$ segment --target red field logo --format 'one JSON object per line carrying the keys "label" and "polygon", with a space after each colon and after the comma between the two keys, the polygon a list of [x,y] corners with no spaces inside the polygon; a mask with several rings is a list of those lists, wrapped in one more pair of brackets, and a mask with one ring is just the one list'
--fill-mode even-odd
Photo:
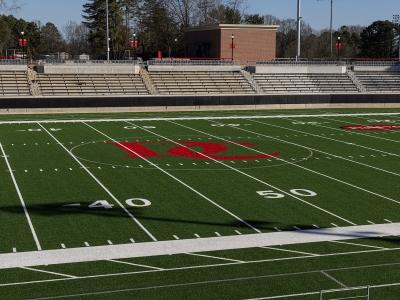
{"label": "red field logo", "polygon": [[351,125],[347,126],[343,126],[342,128],[347,130],[351,130],[370,131],[385,131],[396,130],[400,130],[400,125]]}
{"label": "red field logo", "polygon": [[[280,152],[274,152],[266,154],[262,154],[252,155],[248,154],[238,155],[224,155],[232,146],[232,144],[203,142],[195,141],[180,141],[179,146],[170,147],[161,153],[150,148],[151,145],[162,145],[166,143],[142,142],[129,142],[111,143],[127,153],[130,158],[134,159],[139,158],[144,158],[173,157],[180,157],[192,159],[209,160],[207,159],[224,160],[246,160],[267,159],[280,156]],[[237,144],[248,147],[252,147],[257,146],[253,143],[242,142]]]}

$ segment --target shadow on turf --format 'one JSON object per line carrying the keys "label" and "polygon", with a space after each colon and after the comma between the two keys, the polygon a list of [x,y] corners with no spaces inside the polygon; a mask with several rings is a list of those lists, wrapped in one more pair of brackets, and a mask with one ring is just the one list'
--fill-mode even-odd
{"label": "shadow on turf", "polygon": [[[38,215],[48,217],[63,216],[75,214],[76,215],[98,216],[106,218],[131,218],[121,209],[115,209],[93,208],[87,208],[91,203],[81,203],[81,206],[77,207],[64,207],[70,203],[62,203],[60,204],[47,204],[31,205],[27,208],[30,215]],[[240,229],[249,229],[249,227],[239,221],[227,222],[216,222],[208,221],[206,216],[203,220],[187,220],[179,218],[170,218],[149,216],[143,213],[143,210],[139,209],[129,209],[139,220],[147,220],[158,221],[168,223],[175,223],[192,224],[212,226],[230,227]],[[246,222],[259,229],[273,231],[275,231],[274,227],[277,227],[284,231],[296,231],[295,226],[303,230],[310,229],[316,229],[312,226],[303,224],[284,224],[280,223],[256,220],[251,220],[247,219]],[[0,207],[0,212],[19,214],[24,215],[24,212],[20,206],[6,206],[4,207]],[[366,240],[386,241],[394,244],[400,246],[400,237],[377,237],[375,238],[366,238]],[[366,231],[356,231],[352,234],[343,234],[324,232],[325,235],[339,235],[349,237],[356,239],[355,235],[366,234],[380,234],[376,232]],[[317,231],[303,231],[302,234],[315,234]],[[320,229],[317,234],[321,234]]]}
{"label": "shadow on turf", "polygon": [[[92,203],[81,203],[81,206],[77,207],[64,207],[70,203],[62,203],[60,204],[45,204],[31,205],[27,207],[30,215],[38,215],[48,217],[79,215],[93,216],[94,215],[106,218],[130,218],[123,210],[116,207],[112,209],[96,208],[87,208]],[[142,209],[130,209],[130,211],[134,216],[140,220],[150,220],[168,223],[178,223],[204,225],[211,226],[232,227],[238,229],[247,229],[252,230],[246,225],[240,221],[224,222],[217,222],[208,220],[208,216],[206,215],[201,219],[194,219],[170,218],[154,216],[150,216],[144,213]],[[275,231],[274,227],[278,227],[282,230],[292,230],[296,227],[303,229],[316,229],[310,225],[300,224],[287,224],[257,220],[246,219],[245,222],[259,229]],[[24,212],[20,206],[4,206],[0,208],[0,212],[19,214],[24,215]]]}

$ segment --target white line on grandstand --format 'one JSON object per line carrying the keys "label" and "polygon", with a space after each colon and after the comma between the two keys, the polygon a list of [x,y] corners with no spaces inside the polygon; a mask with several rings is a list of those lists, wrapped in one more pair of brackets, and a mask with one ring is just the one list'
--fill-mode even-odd
{"label": "white line on grandstand", "polygon": [[110,122],[123,122],[130,121],[134,122],[149,121],[164,121],[201,120],[218,120],[253,119],[269,119],[292,118],[298,118],[329,117],[341,117],[364,116],[395,116],[400,115],[400,113],[369,113],[339,114],[335,113],[333,114],[313,114],[291,115],[287,115],[247,116],[226,116],[182,117],[151,118],[110,118],[88,119],[75,119],[53,120],[49,119],[41,120],[10,121],[1,121],[0,125],[5,124],[35,124],[40,123],[44,124],[61,123],[79,123],[83,122],[87,123]]}
{"label": "white line on grandstand", "polygon": [[324,271],[321,271],[322,274],[333,281],[339,285],[343,288],[347,288],[347,286],[335,278],[331,275]]}
{"label": "white line on grandstand", "polygon": [[[86,123],[82,123],[84,124],[93,130],[119,145],[121,147],[134,154],[166,175],[170,177],[184,186],[196,194],[214,205],[237,220],[258,233],[261,233],[261,231],[245,221],[236,215],[215,202],[191,186],[181,180],[169,172],[160,167],[152,162],[141,155],[137,153],[123,144],[122,144],[113,138],[109,136],[92,126]],[[147,130],[146,128],[142,130]]]}
{"label": "white line on grandstand", "polygon": [[166,270],[163,268],[156,267],[140,264],[134,263],[122,261],[110,259],[109,261],[108,259],[108,261],[116,263],[128,265],[140,267],[156,270]]}
{"label": "white line on grandstand", "polygon": [[210,258],[214,259],[227,261],[240,263],[244,263],[244,261],[235,259],[221,257],[210,255],[201,254],[197,253],[186,253],[184,254],[189,255],[201,257]]}
{"label": "white line on grandstand", "polygon": [[[113,290],[108,290],[104,291],[94,292],[57,296],[37,298],[32,298],[29,300],[61,299],[64,298],[80,297],[83,296],[107,294],[127,292],[134,291],[166,288],[186,286],[200,285],[217,283],[228,282],[234,282],[238,281],[251,280],[263,278],[269,278],[291,276],[313,274],[320,273],[323,271],[336,271],[366,268],[377,267],[390,264],[383,264],[381,265],[372,265],[356,267],[342,268],[323,270],[315,270],[311,271],[297,272],[278,274],[272,274],[256,276],[240,277],[215,280],[201,281],[194,282],[180,283],[165,285],[160,285],[144,287],[136,288]],[[400,285],[396,283],[397,284],[381,285],[382,287],[394,285]],[[308,295],[312,293],[297,294],[300,295]],[[268,297],[263,299],[274,299],[269,297]],[[316,294],[321,292],[312,292]],[[333,291],[340,290],[334,289]]]}
{"label": "white line on grandstand", "polygon": [[[289,161],[276,157],[275,159],[286,163],[292,165],[296,167],[310,172],[340,183],[365,192],[384,199],[400,204],[400,201],[391,198],[374,192],[352,184],[342,180],[305,167]],[[180,126],[185,127],[194,131],[199,132],[230,143],[250,150],[262,154],[266,154],[266,153],[250,147],[231,141],[225,139],[196,129],[178,123],[170,122]],[[237,127],[229,127],[239,130],[248,132],[256,135],[263,136],[270,138],[270,136]],[[217,124],[221,124],[223,123],[213,122]]]}
{"label": "white line on grandstand", "polygon": [[302,254],[312,256],[319,256],[319,254],[316,254],[307,252],[292,250],[281,248],[271,247],[267,246],[263,246],[259,248],[268,249],[279,251],[293,253]]}
{"label": "white line on grandstand", "polygon": [[388,248],[383,247],[368,245],[356,243],[349,242],[337,241],[331,241],[329,242],[335,243],[351,245],[359,246],[363,247],[376,249],[380,249],[384,250]]}
{"label": "white line on grandstand", "polygon": [[29,226],[34,240],[38,251],[42,250],[41,244],[40,243],[35,229],[32,222],[28,211],[23,197],[18,185],[8,159],[8,157],[5,152],[2,143],[0,143],[0,148],[7,166],[10,175],[16,191],[20,201],[22,207]]}
{"label": "white line on grandstand", "polygon": [[89,171],[87,167],[69,150],[50,132],[41,124],[37,123],[40,127],[54,139],[83,169],[88,173],[90,177],[92,177],[97,184],[113,199],[123,210],[146,234],[154,241],[158,241],[157,240],[141,223],[117,198],[91,171]]}
{"label": "white line on grandstand", "polygon": [[34,268],[26,267],[21,267],[21,269],[24,269],[36,272],[44,273],[54,275],[70,278],[76,279],[80,277],[76,276],[61,273],[49,271]]}
{"label": "white line on grandstand", "polygon": [[[317,149],[299,144],[270,136],[264,136],[272,139],[277,140],[282,142],[288,144],[294,145],[305,149],[310,150],[332,156],[333,157],[354,163],[360,165],[380,171],[397,176],[400,176],[400,174],[390,171],[374,166],[360,162],[349,159],[342,156],[337,155]],[[305,133],[308,135],[313,136],[324,139],[329,139],[327,138],[319,135],[298,130],[285,127],[268,123],[258,121],[250,120],[249,121],[269,126],[283,129],[287,130],[301,133]]]}
{"label": "white line on grandstand", "polygon": [[[143,130],[147,132],[151,133],[175,144],[190,150],[208,159],[213,161],[218,164],[222,165],[236,172],[262,184],[274,189],[285,195],[295,199],[303,203],[332,216],[352,225],[356,225],[356,224],[331,212],[320,207],[296,196],[281,189],[275,186],[257,178],[251,175],[233,167],[221,161],[219,161],[207,155],[195,150],[190,148],[183,144],[177,142],[166,137],[134,124],[127,121],[128,124],[134,125]],[[196,131],[203,133],[202,131],[196,130],[186,126],[170,121],[171,123]],[[231,141],[216,137],[210,134],[205,133],[205,134],[213,137],[233,143]]]}
{"label": "white line on grandstand", "polygon": [[[253,264],[269,262],[285,261],[289,260],[308,259],[312,259],[316,257],[329,257],[350,255],[357,254],[363,254],[379,252],[398,251],[400,250],[400,248],[387,248],[389,249],[377,250],[367,250],[347,252],[337,253],[322,254],[317,256],[309,256],[311,255],[303,256],[289,257],[272,259],[258,260],[254,261],[222,263],[218,264],[202,265],[183,267],[172,268],[161,270],[154,270],[138,271],[106,274],[90,275],[73,278],[52,279],[20,282],[8,283],[0,284],[0,287],[9,286],[36,284],[61,281],[65,281],[81,279],[101,278],[108,277],[124,276],[129,275],[141,274],[157,272],[163,272],[194,269],[210,268],[232,266],[244,264]],[[356,267],[350,267],[352,268],[373,267],[392,266],[400,264],[400,263],[390,263],[386,264],[368,266]],[[335,271],[333,270],[327,270],[330,271]],[[321,271],[319,270],[314,272]]]}
{"label": "white line on grandstand", "polygon": [[[395,140],[381,137],[377,136],[370,135],[363,133],[359,132],[351,131],[352,134],[355,134],[372,138],[377,139],[384,140],[396,143],[400,143],[400,141],[399,140]],[[330,120],[333,121],[341,123],[354,124],[353,122],[342,121],[334,119],[328,118],[323,117],[325,118],[319,117],[322,119]],[[339,130],[339,129],[328,126],[324,126],[324,127],[335,130]]]}

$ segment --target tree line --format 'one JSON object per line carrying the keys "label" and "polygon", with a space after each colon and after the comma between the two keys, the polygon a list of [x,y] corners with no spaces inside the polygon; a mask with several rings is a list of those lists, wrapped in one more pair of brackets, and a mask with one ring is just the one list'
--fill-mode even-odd
{"label": "tree line", "polygon": [[[245,0],[108,0],[111,59],[123,59],[130,48],[130,40],[136,39],[138,43],[135,51],[137,55],[147,59],[155,56],[159,49],[165,53],[180,57],[185,56],[184,41],[184,33],[187,27],[222,23],[237,24],[275,24],[280,26],[277,35],[277,58],[291,58],[295,56],[297,43],[296,20],[292,19],[282,20],[270,15],[245,14],[246,4]],[[28,41],[27,52],[29,57],[37,59],[50,54],[65,52],[75,56],[85,53],[96,59],[104,59],[106,55],[106,0],[87,0],[82,9],[83,23],[69,22],[60,30],[54,23],[29,22],[4,13],[0,17],[0,52],[4,57],[6,49],[19,49],[18,40],[23,32]],[[332,53],[334,58],[338,55],[349,58],[388,58],[395,57],[398,50],[397,39],[399,28],[390,21],[376,21],[367,27],[355,26],[342,26],[333,33],[334,49],[330,49],[330,32],[326,30],[316,31],[303,21],[302,28],[302,58],[330,58]],[[341,46],[340,53],[336,52],[335,45],[340,36]],[[6,1],[0,0],[0,11],[5,11]]]}

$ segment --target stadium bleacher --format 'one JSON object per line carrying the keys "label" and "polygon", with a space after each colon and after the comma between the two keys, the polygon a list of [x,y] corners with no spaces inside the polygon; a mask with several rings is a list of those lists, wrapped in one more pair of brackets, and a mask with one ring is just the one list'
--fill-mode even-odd
{"label": "stadium bleacher", "polygon": [[69,95],[147,95],[148,92],[144,83],[140,75],[128,74],[38,74],[38,82],[40,89],[42,95],[46,96]]}
{"label": "stadium bleacher", "polygon": [[217,71],[153,71],[149,73],[153,83],[160,94],[164,95],[173,94],[171,95],[188,94],[254,94],[255,92],[250,83],[246,79],[241,72]]}
{"label": "stadium bleacher", "polygon": [[349,93],[347,92],[357,93],[358,89],[347,74],[254,74],[255,81],[262,88],[263,92],[268,94],[281,93]]}
{"label": "stadium bleacher", "polygon": [[7,96],[30,96],[30,89],[28,81],[27,72],[25,71],[0,71],[0,96],[6,97]]}
{"label": "stadium bleacher", "polygon": [[359,71],[361,72],[356,72],[356,76],[368,92],[400,92],[400,72],[377,72]]}

